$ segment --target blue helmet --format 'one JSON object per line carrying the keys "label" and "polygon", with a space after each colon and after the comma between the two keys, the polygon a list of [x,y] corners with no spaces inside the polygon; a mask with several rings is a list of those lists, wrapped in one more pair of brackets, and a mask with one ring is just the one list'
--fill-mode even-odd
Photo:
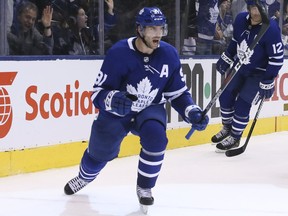
{"label": "blue helmet", "polygon": [[160,9],[156,7],[143,7],[139,12],[136,18],[136,23],[137,25],[141,25],[142,27],[149,26],[165,26],[166,24],[166,18]]}
{"label": "blue helmet", "polygon": [[251,5],[252,7],[253,5],[257,6],[258,9],[261,15],[262,19],[263,22],[268,23],[269,23],[269,19],[267,15],[267,11],[266,2],[265,0],[245,0],[245,3],[246,1],[248,12]]}

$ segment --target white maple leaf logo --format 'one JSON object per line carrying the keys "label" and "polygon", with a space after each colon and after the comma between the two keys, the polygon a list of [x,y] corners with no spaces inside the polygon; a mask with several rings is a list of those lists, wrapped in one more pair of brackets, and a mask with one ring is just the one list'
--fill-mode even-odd
{"label": "white maple leaf logo", "polygon": [[239,46],[237,43],[237,55],[241,62],[246,65],[249,64],[250,64],[250,59],[254,52],[254,50],[250,50],[250,49],[246,41],[247,40],[243,40],[240,44]]}
{"label": "white maple leaf logo", "polygon": [[159,90],[159,88],[154,88],[156,89],[152,90],[153,85],[152,87],[150,80],[146,77],[137,84],[137,89],[132,86],[133,85],[127,84],[127,86],[126,87],[128,92],[137,96],[138,98],[138,100],[134,102],[133,103],[132,107],[132,111],[136,111],[138,112],[150,105],[155,98]]}
{"label": "white maple leaf logo", "polygon": [[219,14],[219,9],[217,4],[214,4],[216,5],[212,8],[213,7],[209,8],[210,17],[209,22],[213,23],[214,25],[217,21],[217,18]]}

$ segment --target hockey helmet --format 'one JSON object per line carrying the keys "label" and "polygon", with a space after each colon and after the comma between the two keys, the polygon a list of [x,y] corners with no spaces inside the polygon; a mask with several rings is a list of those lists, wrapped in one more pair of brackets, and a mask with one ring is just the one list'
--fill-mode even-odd
{"label": "hockey helmet", "polygon": [[136,18],[136,25],[141,27],[141,28],[143,31],[146,26],[163,26],[163,36],[166,36],[168,32],[168,26],[166,23],[166,18],[162,12],[158,7],[143,7],[139,12]]}
{"label": "hockey helmet", "polygon": [[160,9],[156,7],[143,7],[139,12],[136,19],[136,24],[144,27],[147,26],[164,26],[166,23],[166,18]]}
{"label": "hockey helmet", "polygon": [[269,23],[269,19],[267,15],[267,11],[266,2],[265,0],[245,0],[245,3],[246,1],[248,12],[251,5],[252,7],[253,5],[257,6],[258,9],[261,15],[262,21],[265,23]]}

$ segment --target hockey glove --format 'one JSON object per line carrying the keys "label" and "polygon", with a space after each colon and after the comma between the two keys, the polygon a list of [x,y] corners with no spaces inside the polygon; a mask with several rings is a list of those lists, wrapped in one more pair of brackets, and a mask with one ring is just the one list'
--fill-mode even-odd
{"label": "hockey glove", "polygon": [[203,112],[199,106],[195,105],[190,105],[192,106],[188,106],[185,111],[186,120],[190,123],[192,124],[192,128],[199,131],[205,130],[209,122],[209,119],[207,115],[203,116]]}
{"label": "hockey glove", "polygon": [[122,92],[115,90],[109,92],[108,93],[104,101],[105,103],[105,107],[106,111],[108,111],[116,115],[120,116],[124,116],[126,115],[131,111],[132,103],[138,99],[137,96],[130,94],[126,92]]}
{"label": "hockey glove", "polygon": [[228,52],[223,52],[220,57],[216,64],[216,69],[219,73],[223,75],[227,70],[234,62],[233,62],[232,58]]}
{"label": "hockey glove", "polygon": [[275,89],[274,84],[274,79],[272,80],[264,80],[259,83],[259,94],[261,98],[270,98],[273,94]]}

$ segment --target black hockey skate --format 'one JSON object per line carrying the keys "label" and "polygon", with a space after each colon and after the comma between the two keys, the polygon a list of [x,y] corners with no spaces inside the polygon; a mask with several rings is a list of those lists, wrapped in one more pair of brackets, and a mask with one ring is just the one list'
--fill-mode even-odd
{"label": "black hockey skate", "polygon": [[229,136],[221,142],[216,145],[216,152],[220,152],[218,153],[224,152],[228,150],[239,146],[240,142],[240,139],[235,138],[231,136]]}
{"label": "black hockey skate", "polygon": [[89,182],[87,182],[77,176],[77,177],[74,178],[69,181],[68,182],[65,186],[64,189],[65,194],[67,195],[71,195],[77,192],[86,186]]}
{"label": "black hockey skate", "polygon": [[223,126],[223,128],[216,134],[211,138],[212,144],[215,144],[220,142],[230,135],[231,129],[231,127],[227,126]]}
{"label": "black hockey skate", "polygon": [[152,195],[151,189],[149,188],[142,188],[137,185],[137,186],[136,190],[140,206],[141,211],[145,214],[147,214],[148,210],[148,206],[153,205],[154,203],[154,199]]}

